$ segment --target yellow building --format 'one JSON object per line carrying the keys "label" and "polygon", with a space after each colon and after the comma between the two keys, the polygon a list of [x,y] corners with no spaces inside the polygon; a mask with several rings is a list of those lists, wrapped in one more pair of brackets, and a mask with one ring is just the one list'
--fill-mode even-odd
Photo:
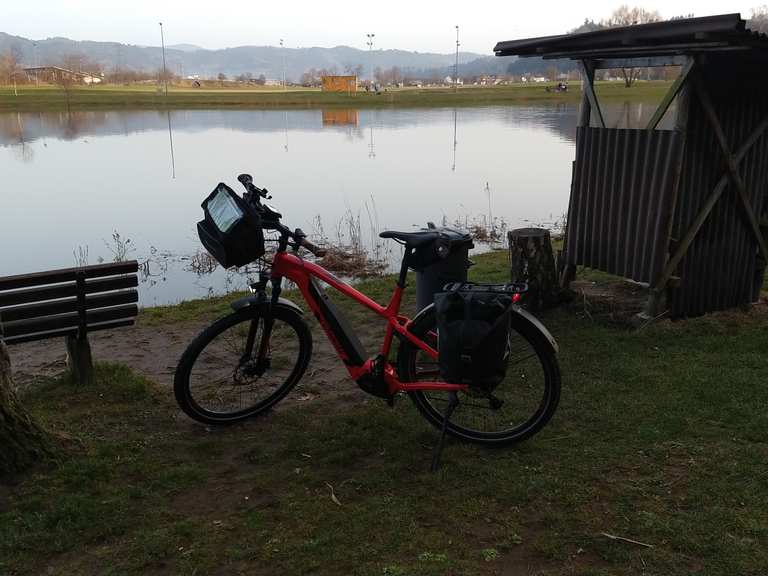
{"label": "yellow building", "polygon": [[335,92],[356,92],[357,88],[357,78],[354,74],[349,76],[324,76],[321,78],[322,82],[322,91]]}

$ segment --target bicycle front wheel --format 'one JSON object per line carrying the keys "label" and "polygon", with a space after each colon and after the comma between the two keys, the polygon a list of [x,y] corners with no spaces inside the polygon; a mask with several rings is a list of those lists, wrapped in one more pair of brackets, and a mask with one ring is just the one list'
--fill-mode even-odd
{"label": "bicycle front wheel", "polygon": [[[493,399],[471,390],[459,393],[459,404],[449,420],[446,433],[461,439],[490,446],[501,446],[519,442],[535,434],[551,419],[558,405],[560,393],[560,373],[555,354],[542,335],[527,324],[513,317],[511,321],[506,377],[492,392]],[[400,379],[407,382],[441,381],[440,372],[436,361],[409,342],[403,341],[398,356],[398,370]],[[442,427],[444,413],[449,400],[447,391],[413,391],[410,396],[423,416],[436,427]],[[424,312],[414,323],[410,331],[437,350],[436,318],[433,307]]]}
{"label": "bicycle front wheel", "polygon": [[256,307],[246,307],[217,321],[198,335],[183,354],[177,368],[174,381],[175,397],[181,409],[193,419],[208,424],[232,424],[257,415],[269,409],[287,395],[300,379],[305,371],[311,355],[312,345],[311,333],[299,314],[289,309],[278,306],[273,308],[270,338],[264,343],[267,354],[260,358],[258,352],[264,339],[265,319]]}

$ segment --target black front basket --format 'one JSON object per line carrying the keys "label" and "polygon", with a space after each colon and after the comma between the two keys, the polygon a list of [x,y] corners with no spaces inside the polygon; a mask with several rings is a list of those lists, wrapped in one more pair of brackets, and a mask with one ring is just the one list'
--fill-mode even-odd
{"label": "black front basket", "polygon": [[265,253],[264,237],[259,214],[229,187],[225,183],[220,183],[201,205],[205,216],[197,225],[199,238],[206,249],[224,268],[239,267],[254,261]]}

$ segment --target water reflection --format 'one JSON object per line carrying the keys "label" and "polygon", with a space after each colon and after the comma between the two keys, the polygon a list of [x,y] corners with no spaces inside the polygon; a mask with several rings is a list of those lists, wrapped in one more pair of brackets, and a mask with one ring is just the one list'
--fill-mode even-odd
{"label": "water reflection", "polygon": [[326,110],[322,110],[322,122],[324,127],[331,126],[352,126],[357,127],[359,123],[359,110],[353,109],[330,109]]}
{"label": "water reflection", "polygon": [[175,161],[173,142],[173,134],[171,120],[171,112],[167,111],[168,128],[169,142],[170,155],[172,171],[172,177],[174,180],[176,176]]}
{"label": "water reflection", "polygon": [[[445,109],[418,110],[365,110],[343,109],[339,110],[302,110],[280,111],[258,110],[214,110],[174,111],[172,121],[173,130],[193,133],[216,129],[226,129],[241,132],[283,132],[287,143],[288,132],[295,130],[314,130],[332,126],[360,127],[383,124],[390,128],[406,128],[444,123]],[[171,113],[158,111],[73,111],[67,112],[0,113],[0,146],[13,146],[21,142],[30,143],[46,138],[69,141],[89,136],[133,135],[137,133],[167,130]],[[571,141],[575,140],[575,124],[571,120],[577,105],[571,104],[523,107],[498,107],[490,109],[462,109],[462,118],[472,121],[490,114],[497,121],[523,127],[544,127]],[[630,104],[626,107],[638,117],[650,118],[650,112],[640,104]],[[455,142],[458,111],[450,108]],[[606,115],[612,117],[617,115],[614,105],[608,106]],[[622,106],[619,115],[626,114]]]}
{"label": "water reflection", "polygon": [[455,172],[456,166],[456,160],[457,138],[457,110],[455,107],[453,110],[453,153],[451,170]]}
{"label": "water reflection", "polygon": [[[376,251],[378,231],[388,228],[406,230],[434,221],[490,229],[556,220],[567,208],[577,105],[408,110],[250,110],[17,113],[0,113],[0,170],[4,180],[0,242],[0,276],[72,265],[79,247],[95,262],[113,257],[107,246],[116,231],[131,241],[144,272],[141,299],[145,305],[171,302],[243,286],[243,277],[220,270],[198,275],[191,262],[200,249],[195,230],[202,198],[221,180],[237,187],[236,174],[252,172],[258,185],[269,187],[287,225],[312,230],[322,221],[333,241],[347,222],[355,220],[365,243]],[[604,108],[612,122],[642,123],[653,110],[618,106]],[[399,258],[398,246],[385,247],[393,261]],[[23,242],[25,250],[23,259],[13,247]],[[461,139],[461,166],[457,165],[459,135]]]}

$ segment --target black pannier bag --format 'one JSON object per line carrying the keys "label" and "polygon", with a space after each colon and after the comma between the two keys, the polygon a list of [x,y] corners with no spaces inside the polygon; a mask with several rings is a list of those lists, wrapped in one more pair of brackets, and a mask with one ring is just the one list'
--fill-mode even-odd
{"label": "black pannier bag", "polygon": [[220,183],[201,205],[205,216],[197,225],[199,238],[206,249],[224,268],[237,267],[251,263],[265,253],[264,237],[259,214],[246,202],[224,183]]}
{"label": "black pannier bag", "polygon": [[435,310],[438,335],[438,361],[441,378],[450,383],[465,384],[488,394],[504,380],[508,362],[510,319],[516,295],[526,290],[524,285],[488,285],[465,283],[454,283],[445,286],[444,291],[435,295]]}

